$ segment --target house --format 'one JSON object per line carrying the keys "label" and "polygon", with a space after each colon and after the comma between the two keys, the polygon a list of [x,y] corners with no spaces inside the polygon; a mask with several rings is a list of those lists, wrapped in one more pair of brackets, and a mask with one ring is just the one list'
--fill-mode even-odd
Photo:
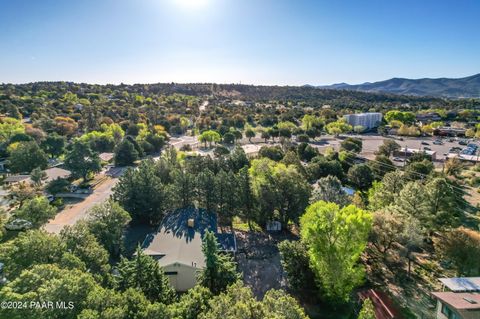
{"label": "house", "polygon": [[112,161],[114,157],[114,153],[108,152],[104,152],[99,154],[99,159],[100,157],[101,161],[107,162],[111,162]]}
{"label": "house", "polygon": [[4,179],[4,184],[8,186],[10,186],[22,183],[31,183],[30,175],[24,175],[18,174],[20,175],[13,175],[9,176]]}
{"label": "house", "polygon": [[46,177],[45,182],[49,182],[55,180],[59,178],[65,179],[71,176],[71,172],[68,170],[63,169],[58,167],[53,167],[45,170]]}
{"label": "house", "polygon": [[437,301],[436,312],[436,319],[480,319],[480,277],[463,277],[461,278],[444,278],[438,279],[442,282],[443,288],[443,292],[433,292],[432,295]]}
{"label": "house", "polygon": [[174,288],[178,291],[183,292],[195,286],[198,274],[205,266],[205,259],[202,249],[202,241],[203,237],[207,231],[211,231],[216,234],[219,245],[221,251],[235,254],[236,250],[236,240],[233,233],[217,233],[217,219],[215,214],[202,209],[188,208],[177,210],[165,216],[161,224],[156,232],[148,235],[142,245],[143,252],[158,261],[158,262],[165,272]]}
{"label": "house", "polygon": [[440,115],[436,112],[429,112],[427,113],[422,113],[416,114],[416,120],[417,122],[428,123],[436,121],[441,121],[442,119]]}
{"label": "house", "polygon": [[445,127],[439,127],[434,130],[433,134],[439,136],[465,136],[466,130],[465,128]]}

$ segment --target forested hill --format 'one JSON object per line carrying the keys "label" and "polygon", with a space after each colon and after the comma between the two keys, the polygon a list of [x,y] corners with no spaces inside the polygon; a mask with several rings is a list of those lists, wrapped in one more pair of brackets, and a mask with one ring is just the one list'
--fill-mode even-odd
{"label": "forested hill", "polygon": [[177,94],[196,96],[207,96],[211,98],[264,102],[273,101],[298,103],[302,102],[309,106],[316,107],[327,105],[334,107],[366,109],[377,106],[384,108],[397,108],[403,105],[412,105],[422,108],[428,107],[451,108],[470,108],[480,104],[479,100],[450,100],[438,98],[400,95],[379,93],[370,93],[342,90],[322,89],[309,86],[262,86],[230,84],[195,83],[189,84],[167,83],[125,85],[127,84],[113,85],[102,85],[67,82],[37,82],[25,84],[0,84],[0,105],[2,100],[15,100],[15,97],[22,97],[22,101],[38,98],[49,100],[59,100],[68,92],[74,93],[80,98],[86,98],[90,100],[94,100],[100,97],[107,97],[111,100],[123,100],[127,96],[133,96],[137,95],[154,98],[163,95],[167,96]]}
{"label": "forested hill", "polygon": [[335,90],[340,89],[352,91],[356,91],[382,93],[419,96],[427,96],[449,98],[480,98],[480,73],[472,76],[457,79],[445,78],[439,78],[433,79],[429,78],[417,79],[395,78],[383,81],[370,83],[366,83],[355,85],[351,85],[344,83],[321,87]]}

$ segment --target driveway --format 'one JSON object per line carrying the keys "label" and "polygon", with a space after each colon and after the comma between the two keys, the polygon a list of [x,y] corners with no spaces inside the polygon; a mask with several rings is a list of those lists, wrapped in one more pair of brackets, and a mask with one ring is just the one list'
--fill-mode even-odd
{"label": "driveway", "polygon": [[96,186],[93,193],[81,202],[68,206],[55,216],[55,218],[49,221],[44,227],[47,232],[59,234],[65,225],[74,225],[79,220],[84,218],[89,210],[95,205],[103,202],[109,198],[112,193],[112,189],[118,181],[118,178],[111,178],[109,177]]}

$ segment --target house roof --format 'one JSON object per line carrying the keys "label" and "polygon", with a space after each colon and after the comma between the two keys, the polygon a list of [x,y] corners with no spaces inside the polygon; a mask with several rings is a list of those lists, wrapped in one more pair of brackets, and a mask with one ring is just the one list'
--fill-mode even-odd
{"label": "house roof", "polygon": [[114,156],[114,153],[110,153],[104,152],[99,154],[99,158],[103,161],[108,162],[112,160]]}
{"label": "house roof", "polygon": [[[188,208],[175,211],[165,216],[157,232],[148,235],[142,246],[145,253],[157,259],[161,266],[166,266],[177,263],[198,268],[202,268],[205,266],[204,257],[202,250],[202,238],[207,230],[216,232],[217,224],[216,215],[201,209]],[[188,226],[188,219],[193,219],[194,223],[193,227]]]}
{"label": "house roof", "polygon": [[67,178],[71,175],[71,171],[56,167],[52,167],[52,168],[47,169],[43,172],[45,172],[47,177],[46,180],[48,182],[54,180],[58,178]]}
{"label": "house roof", "polygon": [[461,277],[459,278],[440,278],[439,280],[450,290],[454,292],[480,292],[480,277]]}
{"label": "house roof", "polygon": [[13,176],[9,176],[4,179],[4,182],[11,183],[19,182],[27,180],[30,178],[30,175],[11,175]]}
{"label": "house roof", "polygon": [[443,303],[445,303],[458,310],[465,310],[480,309],[480,294],[476,293],[466,293],[444,292],[434,292],[431,294]]}

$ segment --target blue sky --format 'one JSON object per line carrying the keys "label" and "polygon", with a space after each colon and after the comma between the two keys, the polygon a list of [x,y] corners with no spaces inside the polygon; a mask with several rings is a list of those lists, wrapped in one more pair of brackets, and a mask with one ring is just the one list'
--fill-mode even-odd
{"label": "blue sky", "polygon": [[0,82],[16,83],[60,80],[96,83],[202,82],[295,85],[312,84],[317,85],[341,82],[356,83],[381,80],[393,77],[462,77],[480,72],[480,0],[403,0],[399,1],[379,0],[311,0],[41,0],[0,0]]}

